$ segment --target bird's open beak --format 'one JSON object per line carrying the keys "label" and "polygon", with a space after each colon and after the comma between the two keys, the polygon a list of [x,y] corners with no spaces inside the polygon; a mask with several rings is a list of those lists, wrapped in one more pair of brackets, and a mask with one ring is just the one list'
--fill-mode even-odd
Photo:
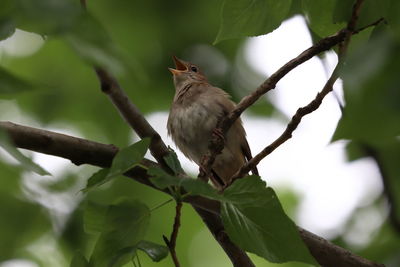
{"label": "bird's open beak", "polygon": [[168,68],[171,72],[174,75],[178,75],[185,71],[189,70],[188,69],[186,65],[183,61],[179,59],[175,56],[173,56],[173,58],[175,65],[176,69],[170,68]]}

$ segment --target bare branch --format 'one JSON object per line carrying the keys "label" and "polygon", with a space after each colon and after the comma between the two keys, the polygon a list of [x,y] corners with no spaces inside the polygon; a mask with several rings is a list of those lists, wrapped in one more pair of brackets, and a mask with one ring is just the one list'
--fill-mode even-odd
{"label": "bare branch", "polygon": [[182,202],[177,200],[176,205],[176,212],[173,226],[173,230],[171,234],[169,241],[166,236],[163,236],[163,238],[170,251],[175,267],[180,267],[180,263],[177,257],[175,246],[176,248],[176,242],[180,225]]}
{"label": "bare branch", "polygon": [[383,17],[381,18],[380,18],[374,22],[371,23],[360,28],[355,30],[353,34],[357,34],[362,31],[363,31],[368,28],[377,26],[378,25],[383,22],[385,24],[387,24],[387,22]]}
{"label": "bare branch", "polygon": [[[6,130],[17,147],[69,159],[76,164],[91,164],[102,167],[109,167],[118,149],[112,145],[107,145],[87,140],[66,135],[24,126],[8,122],[0,122],[0,128]],[[197,196],[185,197],[184,201],[191,203],[222,247],[230,258],[235,266],[254,267],[247,255],[232,242],[224,231],[223,225],[219,215],[220,211],[220,202]],[[333,244],[326,240],[300,228],[299,230],[302,238],[312,254],[321,265],[328,266],[383,266],[360,257],[344,249]],[[159,190],[152,185],[149,180],[149,176],[143,168],[136,167],[125,173],[125,176],[132,178],[139,182]],[[145,160],[141,163],[146,166],[159,166],[154,162],[149,160]],[[335,263],[334,265],[328,263]]]}
{"label": "bare branch", "polygon": [[[95,70],[100,81],[101,85],[101,90],[108,95],[108,96],[122,116],[141,138],[149,137],[151,138],[150,151],[164,170],[171,172],[171,171],[163,159],[169,152],[159,134],[155,131],[136,107],[129,99],[126,94],[119,85],[115,78],[110,74],[101,68],[96,68]],[[231,251],[227,251],[226,249],[233,249],[234,252],[240,251],[241,249],[232,243],[228,237],[225,239],[217,240],[224,249],[228,256],[235,254]],[[236,256],[230,258],[232,262],[235,266],[254,266],[249,257],[245,257],[239,258]],[[211,214],[209,211],[205,211],[199,214],[205,222],[210,220],[214,220],[215,215]],[[208,227],[215,237],[216,235],[210,226],[211,224],[207,223]],[[149,185],[151,184],[149,180],[145,181],[139,178],[142,182]],[[242,256],[246,254],[242,251]],[[227,242],[227,244],[220,243],[222,242]]]}
{"label": "bare branch", "polygon": [[[372,262],[366,259],[352,253],[308,231],[299,227],[300,236],[303,240],[309,249],[311,253],[321,266],[334,267],[374,267],[384,267],[384,265]],[[330,255],[327,258],[327,252]],[[326,249],[329,248],[329,251]]]}
{"label": "bare branch", "polygon": [[167,146],[165,145],[160,136],[147,121],[134,104],[130,100],[115,78],[111,76],[111,74],[101,68],[96,68],[95,70],[101,84],[101,89],[109,98],[125,120],[139,136],[141,138],[149,137],[151,140],[150,149],[151,153],[158,162],[163,165],[164,169],[169,170],[164,162],[163,157],[169,153]]}
{"label": "bare branch", "polygon": [[[320,40],[320,41],[309,48],[293,59],[288,62],[280,68],[265,81],[253,92],[249,95],[245,97],[237,104],[235,109],[231,112],[218,123],[216,127],[225,135],[233,123],[242,113],[246,109],[257,101],[262,95],[275,88],[277,82],[293,69],[310,59],[314,56],[322,52],[330,49],[334,46],[343,41],[346,35],[347,30],[343,29],[334,35]],[[209,173],[216,156],[224,149],[224,140],[215,135],[210,141],[208,147],[208,151],[201,164],[203,167],[204,173],[200,172],[199,177],[200,178]]]}
{"label": "bare branch", "polygon": [[275,149],[292,137],[292,134],[300,123],[303,117],[311,113],[317,109],[321,104],[324,98],[327,94],[333,90],[333,86],[338,76],[336,68],[326,83],[322,91],[318,93],[314,100],[313,100],[307,105],[303,107],[299,108],[288,124],[285,130],[279,137],[250,160],[233,176],[230,183],[225,186],[227,187],[237,179],[244,176],[246,174],[253,168],[258,165],[259,162],[268,155],[272,153]]}
{"label": "bare branch", "polygon": [[[258,164],[261,160],[274,151],[278,147],[292,137],[292,134],[300,123],[302,118],[307,115],[318,109],[326,95],[333,90],[333,85],[339,76],[338,71],[344,63],[346,54],[351,37],[355,29],[360,10],[364,0],[357,0],[353,6],[352,15],[348,23],[345,33],[345,37],[342,43],[339,44],[339,58],[338,63],[330,77],[324,86],[321,92],[318,93],[314,100],[304,107],[298,109],[287,126],[284,132],[273,142],[265,148],[253,158],[244,165],[232,178],[230,183],[225,186],[226,187],[230,185],[236,179],[242,177]],[[374,23],[378,23],[382,20],[379,20]]]}
{"label": "bare branch", "polygon": [[[235,121],[247,108],[253,104],[263,95],[275,88],[276,85],[285,75],[298,66],[320,53],[328,50],[346,40],[343,51],[346,51],[351,35],[356,34],[365,29],[379,24],[384,20],[380,19],[364,27],[357,30],[355,28],[363,0],[357,0],[354,5],[351,18],[346,28],[342,29],[334,35],[322,39],[318,42],[284,65],[273,74],[254,91],[250,95],[246,96],[237,104],[235,109],[219,121],[216,128],[225,135]],[[205,180],[205,176],[209,176],[211,168],[216,156],[221,153],[224,147],[224,139],[216,135],[210,139],[207,153],[202,159],[200,171],[198,178]],[[341,51],[342,56],[346,56]]]}

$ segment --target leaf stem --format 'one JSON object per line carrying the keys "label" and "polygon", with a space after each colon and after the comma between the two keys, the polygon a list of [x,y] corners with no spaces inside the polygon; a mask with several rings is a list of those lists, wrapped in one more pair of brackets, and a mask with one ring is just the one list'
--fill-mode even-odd
{"label": "leaf stem", "polygon": [[152,212],[160,208],[169,203],[173,201],[173,198],[172,198],[168,200],[164,202],[163,202],[160,204],[150,209],[150,212]]}

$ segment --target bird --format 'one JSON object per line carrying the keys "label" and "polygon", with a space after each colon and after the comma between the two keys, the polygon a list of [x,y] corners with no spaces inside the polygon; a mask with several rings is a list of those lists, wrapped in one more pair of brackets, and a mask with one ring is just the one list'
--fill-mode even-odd
{"label": "bird", "polygon": [[[196,65],[173,56],[175,68],[168,68],[173,75],[173,80],[175,88],[175,93],[168,117],[167,126],[168,134],[176,145],[186,157],[193,161],[199,166],[201,166],[201,160],[208,150],[208,144],[213,133],[219,135],[222,133],[215,133],[215,129],[218,122],[222,117],[227,115],[234,109],[236,105],[231,99],[230,95],[223,90],[210,84],[201,70]],[[216,158],[211,168],[211,173],[210,180],[216,188],[222,188],[231,182],[231,177],[248,161],[252,158],[251,151],[246,138],[246,132],[239,117],[233,124],[224,137],[225,142],[225,146],[221,153]],[[251,170],[253,174],[258,175],[258,171],[256,167]]]}

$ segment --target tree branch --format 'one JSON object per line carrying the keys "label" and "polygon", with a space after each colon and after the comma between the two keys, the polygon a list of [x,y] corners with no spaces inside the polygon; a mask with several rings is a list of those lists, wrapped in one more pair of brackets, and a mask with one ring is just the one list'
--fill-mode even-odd
{"label": "tree branch", "polygon": [[110,99],[123,118],[139,136],[140,138],[151,137],[150,149],[149,147],[151,153],[158,162],[168,171],[170,170],[165,163],[163,157],[167,155],[169,151],[167,147],[161,139],[160,135],[154,130],[137,108],[130,100],[115,78],[105,70],[101,68],[95,68],[95,71],[99,79],[101,85],[101,89]]}
{"label": "tree branch", "polygon": [[[103,144],[83,139],[49,131],[38,129],[7,122],[0,122],[0,128],[6,130],[17,147],[64,158],[70,160],[77,165],[84,164],[90,164],[101,167],[110,167],[112,160],[118,150],[115,146]],[[232,242],[224,231],[223,225],[219,215],[220,209],[220,202],[211,200],[198,196],[185,197],[184,201],[192,204],[221,246],[225,251],[235,266],[243,266],[254,267],[254,265],[245,253]],[[383,266],[360,257],[344,249],[333,244],[326,240],[300,228],[300,235],[309,249],[311,253],[321,265],[328,266],[352,266],[356,267]],[[136,166],[124,175],[131,178],[141,183],[152,187],[160,191],[150,183],[148,175],[144,169]],[[154,162],[149,160],[145,160],[141,163],[146,166],[159,166]]]}
{"label": "tree branch", "polygon": [[[322,52],[330,49],[334,46],[343,41],[346,35],[347,29],[343,29],[334,35],[324,38],[288,62],[280,68],[265,81],[254,91],[250,95],[246,96],[237,104],[235,109],[222,119],[218,123],[216,127],[220,131],[225,135],[233,123],[242,113],[246,109],[257,101],[262,95],[275,88],[276,84],[288,73],[296,67],[310,59],[314,56]],[[209,173],[216,156],[221,153],[224,147],[224,139],[217,136],[214,136],[210,141],[208,147],[208,151],[203,159],[202,164],[204,172],[199,174],[199,178],[202,178]]]}
{"label": "tree branch", "polygon": [[182,206],[182,202],[179,200],[177,201],[176,202],[176,212],[173,226],[173,230],[169,239],[165,236],[163,236],[164,241],[169,249],[172,258],[175,265],[175,267],[180,267],[180,265],[176,252],[176,242],[180,225],[181,210]]}
{"label": "tree branch", "polygon": [[279,137],[250,160],[243,166],[239,170],[231,179],[230,183],[229,183],[224,187],[227,187],[237,179],[244,176],[246,174],[252,169],[259,164],[259,162],[274,151],[278,147],[291,138],[293,133],[296,129],[300,123],[303,117],[319,108],[324,98],[327,94],[333,90],[333,86],[338,77],[338,71],[336,67],[334,71],[324,86],[321,92],[318,93],[314,100],[313,100],[307,105],[298,109],[287,126],[285,130]]}
{"label": "tree branch", "polygon": [[[108,72],[101,68],[95,68],[96,73],[100,81],[102,91],[107,94],[110,99],[122,116],[141,138],[150,137],[151,139],[151,143],[149,148],[152,154],[164,170],[171,173],[170,169],[164,161],[164,157],[170,152],[162,140],[160,136],[152,127],[136,107],[129,99],[126,94],[119,85],[116,79],[109,74]],[[235,248],[234,252],[242,250],[231,242],[227,240],[217,240],[230,258],[234,266],[252,267],[254,265],[243,251],[241,259],[229,256],[234,254],[232,252],[227,250]],[[199,214],[205,222],[214,221],[216,215],[209,212],[209,211],[205,211]],[[207,226],[215,237],[217,233],[212,232],[216,229],[211,228],[210,223],[206,223]],[[148,180],[144,182],[141,178],[141,182],[148,184],[152,183]],[[228,247],[224,242],[225,242],[233,245]]]}
{"label": "tree branch", "polygon": [[[357,0],[353,6],[352,15],[347,27],[333,35],[322,39],[318,42],[288,62],[280,68],[261,84],[257,89],[247,96],[246,96],[237,104],[235,109],[219,121],[216,127],[216,129],[225,135],[235,121],[247,108],[253,104],[263,95],[275,88],[276,85],[285,75],[298,66],[320,53],[326,51],[339,44],[345,41],[344,47],[347,47],[342,51],[346,51],[351,35],[356,34],[365,29],[377,25],[385,19],[380,19],[364,27],[357,30],[355,28],[363,0]],[[211,171],[211,167],[217,155],[221,153],[224,147],[224,139],[216,135],[210,139],[208,146],[208,150],[206,154],[202,159],[201,166],[198,178],[205,180]],[[344,56],[345,56],[343,52],[340,53]]]}

